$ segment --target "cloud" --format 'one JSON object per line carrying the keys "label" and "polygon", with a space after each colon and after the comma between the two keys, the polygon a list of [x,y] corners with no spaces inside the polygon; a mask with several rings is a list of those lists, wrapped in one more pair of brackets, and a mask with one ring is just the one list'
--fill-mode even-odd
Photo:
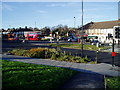
{"label": "cloud", "polygon": [[4,9],[9,11],[13,11],[13,7],[7,4],[3,3],[2,6],[3,11]]}
{"label": "cloud", "polygon": [[67,7],[76,6],[78,4],[75,2],[65,2],[67,3],[62,4],[64,3],[53,3],[48,5],[48,7]]}
{"label": "cloud", "polygon": [[37,13],[44,14],[48,12],[44,10],[36,10]]}
{"label": "cloud", "polygon": [[64,4],[51,4],[47,6],[51,7],[63,7],[67,5]]}

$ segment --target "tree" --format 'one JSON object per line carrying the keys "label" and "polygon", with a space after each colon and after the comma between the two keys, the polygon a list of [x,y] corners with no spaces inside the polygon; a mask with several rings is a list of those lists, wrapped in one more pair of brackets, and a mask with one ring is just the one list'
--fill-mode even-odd
{"label": "tree", "polygon": [[49,35],[51,31],[49,27],[45,27],[41,29],[42,34],[43,34],[47,36],[49,36]]}
{"label": "tree", "polygon": [[34,31],[40,31],[40,29],[36,27],[35,26]]}

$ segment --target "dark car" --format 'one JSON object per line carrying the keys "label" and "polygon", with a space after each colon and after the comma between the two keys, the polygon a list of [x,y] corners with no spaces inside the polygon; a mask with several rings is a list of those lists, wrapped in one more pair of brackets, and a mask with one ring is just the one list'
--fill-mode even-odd
{"label": "dark car", "polygon": [[71,36],[67,38],[67,41],[70,42],[77,42],[78,40],[78,38],[74,36]]}

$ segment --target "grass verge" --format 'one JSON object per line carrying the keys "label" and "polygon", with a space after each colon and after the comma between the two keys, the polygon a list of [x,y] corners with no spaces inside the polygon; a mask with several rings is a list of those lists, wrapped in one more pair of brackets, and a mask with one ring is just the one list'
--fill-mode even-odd
{"label": "grass verge", "polygon": [[105,79],[106,83],[106,87],[109,88],[116,88],[120,89],[120,77],[106,77]]}
{"label": "grass verge", "polygon": [[[58,47],[70,48],[77,49],[81,49],[81,44],[73,44],[63,43],[65,44],[61,43],[58,45],[54,43],[52,44],[48,44],[49,46]],[[111,47],[97,47],[94,45],[84,45],[83,49],[86,50],[91,50],[95,51],[101,49],[109,49]]]}
{"label": "grass verge", "polygon": [[45,65],[31,64],[20,62],[10,61],[6,60],[2,60],[2,80],[3,84],[2,88],[5,89],[14,89],[18,90],[27,89],[38,89],[49,88],[47,89],[53,88],[57,88],[61,85],[73,75],[77,73],[76,71],[71,70],[63,68],[58,67],[54,67]]}

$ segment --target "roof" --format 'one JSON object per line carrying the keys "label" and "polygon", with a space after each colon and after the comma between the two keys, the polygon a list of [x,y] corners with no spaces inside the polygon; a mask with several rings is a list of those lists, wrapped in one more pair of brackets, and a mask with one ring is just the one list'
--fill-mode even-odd
{"label": "roof", "polygon": [[118,23],[120,23],[120,18],[119,20],[111,21],[97,22],[91,22],[83,26],[85,30],[86,29],[104,29],[113,28],[114,26],[118,26]]}

